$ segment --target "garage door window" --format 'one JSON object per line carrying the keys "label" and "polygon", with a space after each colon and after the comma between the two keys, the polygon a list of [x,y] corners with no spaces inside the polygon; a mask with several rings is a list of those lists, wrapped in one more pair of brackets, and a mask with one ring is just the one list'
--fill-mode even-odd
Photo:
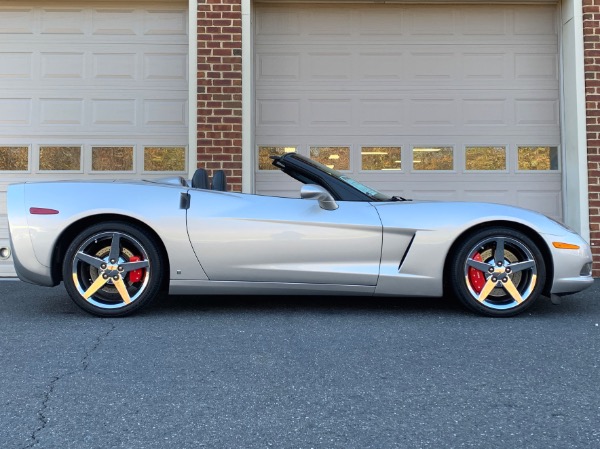
{"label": "garage door window", "polygon": [[66,171],[77,172],[81,171],[81,146],[40,146],[39,151],[39,167],[40,171]]}
{"label": "garage door window", "polygon": [[133,157],[134,159],[134,147],[132,146],[115,147],[103,146],[92,147],[92,171],[113,172],[133,172],[134,168]]}
{"label": "garage door window", "polygon": [[502,146],[467,146],[465,150],[465,167],[467,171],[506,171],[506,147]]}
{"label": "garage door window", "polygon": [[361,147],[361,169],[365,171],[399,170],[401,170],[401,147]]}
{"label": "garage door window", "polygon": [[413,147],[412,155],[413,157],[413,169],[416,171],[426,170],[433,171],[451,171],[454,167],[454,158],[453,147],[449,146],[424,146],[422,147]]}
{"label": "garage door window", "polygon": [[330,146],[320,147],[310,146],[310,158],[332,169],[343,171],[350,171],[350,147],[344,146],[328,147]]}
{"label": "garage door window", "polygon": [[186,168],[186,147],[144,147],[144,172],[184,172]]}
{"label": "garage door window", "polygon": [[0,171],[21,172],[27,172],[29,169],[29,146],[0,146]]}
{"label": "garage door window", "polygon": [[546,146],[518,146],[518,171],[556,171],[559,169],[558,156],[558,147]]}
{"label": "garage door window", "polygon": [[258,151],[258,170],[277,170],[277,168],[272,165],[272,161],[271,156],[281,156],[287,153],[296,152],[296,147],[292,146],[259,146]]}

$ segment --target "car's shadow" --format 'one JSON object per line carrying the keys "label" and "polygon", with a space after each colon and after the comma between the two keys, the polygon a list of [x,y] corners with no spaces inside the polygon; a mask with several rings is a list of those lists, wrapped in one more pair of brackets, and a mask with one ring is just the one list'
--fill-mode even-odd
{"label": "car's shadow", "polygon": [[[300,312],[325,315],[334,314],[349,314],[376,313],[395,314],[406,316],[449,316],[480,317],[461,305],[459,301],[452,297],[433,298],[427,297],[374,297],[352,296],[218,296],[164,296],[140,313],[145,316],[154,315],[170,315],[202,313],[216,314],[263,313],[267,314]],[[560,307],[555,307],[545,298],[541,298],[528,310],[543,315],[552,315],[559,312]]]}
{"label": "car's shadow", "polygon": [[416,298],[340,296],[245,296],[215,295],[217,296],[166,296],[161,298],[149,307],[148,311],[163,313],[186,311],[237,311],[242,310],[265,311],[311,311],[325,313],[337,313],[347,311],[394,311],[404,313],[420,313],[426,311],[438,311],[462,313],[464,309],[452,298]]}
{"label": "car's shadow", "polygon": [[[271,296],[195,295],[185,296],[163,295],[135,315],[144,317],[189,314],[289,313],[298,312],[324,314],[387,313],[385,314],[436,316],[478,316],[465,308],[454,297],[448,296],[439,298],[421,297],[381,297],[359,296],[297,296],[283,295]],[[584,292],[563,299],[562,305],[553,305],[547,298],[542,297],[526,312],[522,316],[533,314],[539,317],[550,317],[558,315],[577,315],[589,313],[591,309],[597,310],[596,300],[591,303]],[[80,315],[87,315],[72,303],[63,287],[61,286],[46,292],[42,301],[35,301],[26,305],[30,313],[33,305],[41,314]]]}

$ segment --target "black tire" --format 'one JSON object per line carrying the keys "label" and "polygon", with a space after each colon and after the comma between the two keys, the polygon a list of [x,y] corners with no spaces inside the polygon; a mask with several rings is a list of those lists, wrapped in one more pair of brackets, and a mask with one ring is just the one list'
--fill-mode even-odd
{"label": "black tire", "polygon": [[[482,229],[467,237],[457,245],[455,254],[451,255],[449,279],[454,293],[459,300],[470,309],[482,315],[497,317],[507,317],[516,315],[531,307],[543,291],[546,280],[546,269],[544,260],[541,252],[533,240],[523,233],[513,229],[499,226]],[[502,257],[500,263],[495,259]]]}
{"label": "black tire", "polygon": [[163,277],[163,269],[159,250],[154,238],[141,228],[124,222],[104,222],[90,227],[79,234],[72,242],[66,252],[63,264],[63,278],[66,290],[74,302],[85,311],[101,317],[114,317],[132,314],[153,301],[159,294]]}

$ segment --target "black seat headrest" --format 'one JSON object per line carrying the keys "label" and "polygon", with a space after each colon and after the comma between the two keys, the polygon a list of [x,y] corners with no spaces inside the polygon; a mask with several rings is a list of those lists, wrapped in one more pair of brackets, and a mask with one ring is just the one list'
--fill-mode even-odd
{"label": "black seat headrest", "polygon": [[209,189],[210,183],[209,185],[208,175],[206,170],[202,168],[198,168],[195,172],[192,178],[191,183],[192,188]]}
{"label": "black seat headrest", "polygon": [[225,172],[222,170],[216,170],[213,175],[212,184],[212,190],[221,191],[227,191],[227,182]]}

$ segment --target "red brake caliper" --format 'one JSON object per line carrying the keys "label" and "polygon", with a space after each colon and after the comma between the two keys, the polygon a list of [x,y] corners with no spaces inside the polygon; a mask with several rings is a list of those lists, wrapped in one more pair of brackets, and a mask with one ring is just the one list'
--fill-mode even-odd
{"label": "red brake caliper", "polygon": [[[486,281],[485,277],[483,272],[476,269],[472,267],[469,267],[468,274],[469,280],[471,285],[473,289],[476,293],[480,293],[484,286]],[[483,261],[481,256],[479,253],[475,253],[475,254],[472,258],[473,260],[481,262]]]}
{"label": "red brake caliper", "polygon": [[[129,272],[129,279],[131,283],[135,283],[138,282],[142,279],[143,269],[139,269]],[[137,256],[134,256],[130,257],[129,262],[136,262],[141,261],[141,258]]]}

